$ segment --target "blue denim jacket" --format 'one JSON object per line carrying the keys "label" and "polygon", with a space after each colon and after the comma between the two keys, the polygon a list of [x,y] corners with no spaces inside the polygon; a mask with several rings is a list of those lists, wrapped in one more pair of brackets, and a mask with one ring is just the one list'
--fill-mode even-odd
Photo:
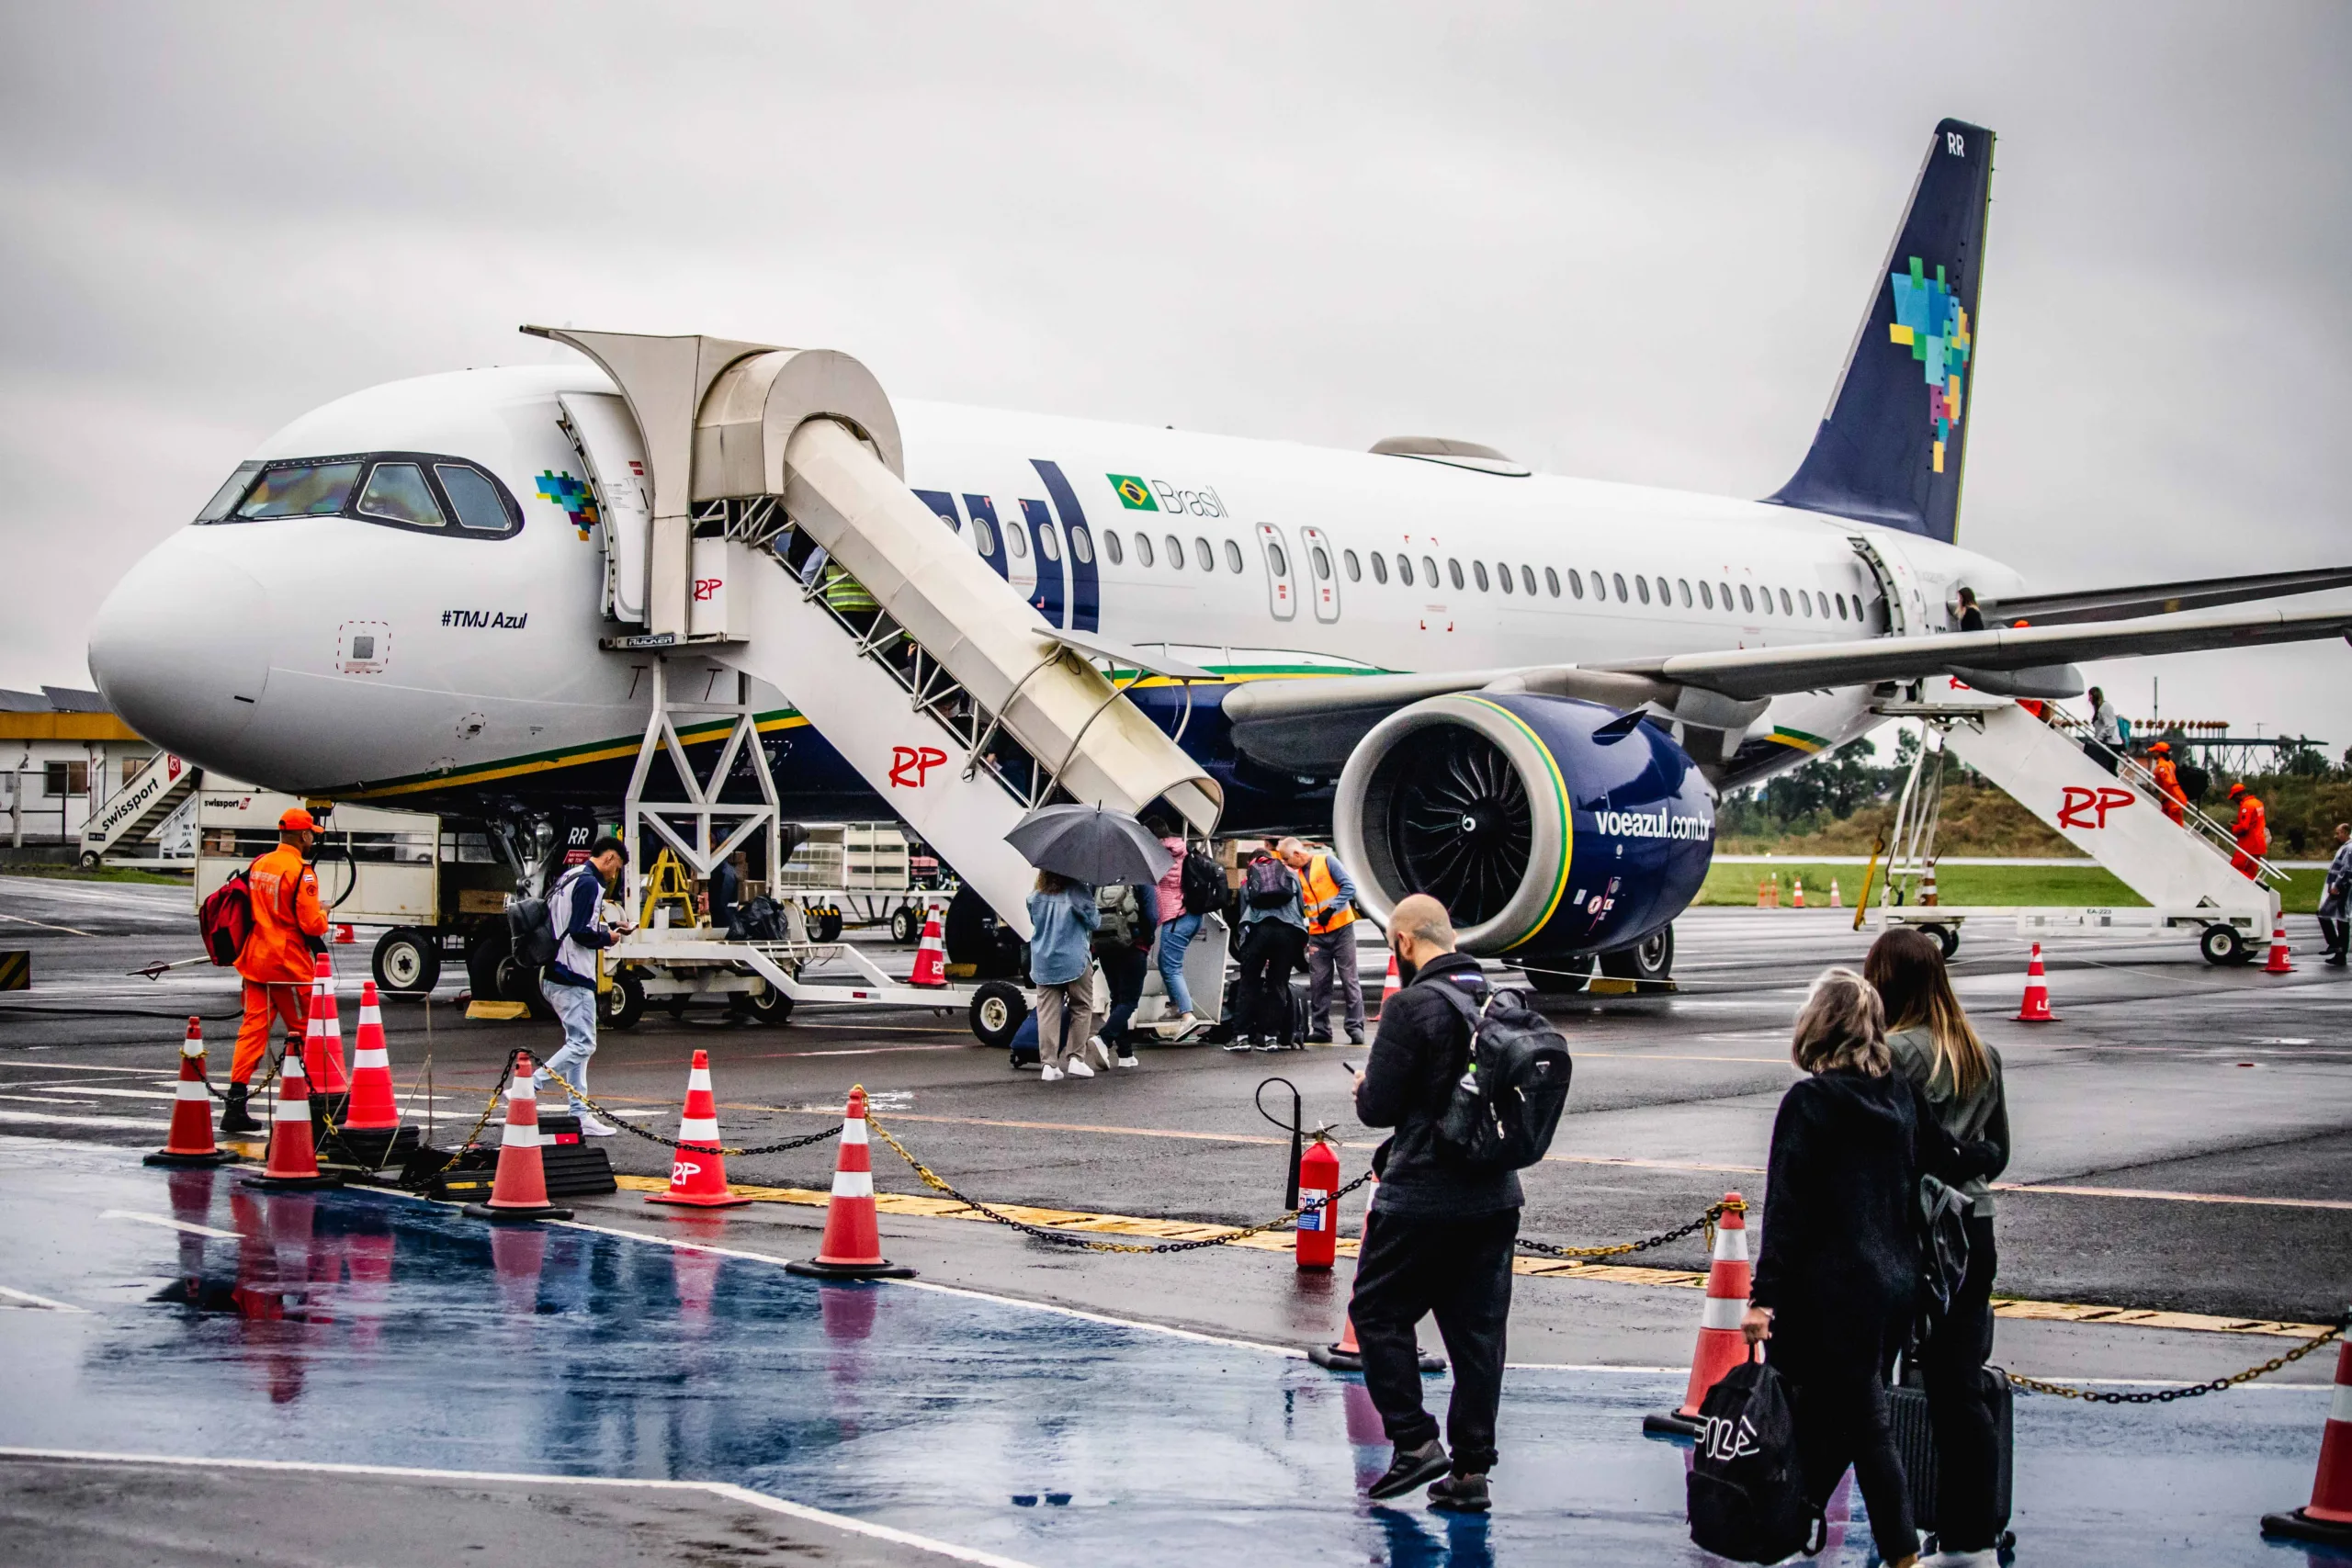
{"label": "blue denim jacket", "polygon": [[1031,942],[1031,980],[1037,985],[1061,985],[1087,976],[1091,964],[1091,934],[1101,923],[1093,889],[1075,884],[1057,893],[1033,892],[1025,902],[1034,931]]}

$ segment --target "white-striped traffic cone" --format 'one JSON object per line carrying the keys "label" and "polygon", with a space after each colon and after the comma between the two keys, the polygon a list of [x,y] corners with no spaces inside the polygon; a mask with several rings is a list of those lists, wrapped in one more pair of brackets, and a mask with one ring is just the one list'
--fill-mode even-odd
{"label": "white-striped traffic cone", "polygon": [[934,905],[928,907],[910,983],[913,987],[944,987],[947,984],[943,931],[938,908]]}
{"label": "white-striped traffic cone", "polygon": [[507,1111],[491,1198],[485,1203],[467,1205],[463,1211],[469,1216],[499,1222],[571,1219],[572,1211],[549,1204],[546,1184],[543,1151],[549,1139],[538,1124],[534,1064],[528,1054],[517,1052],[514,1059],[511,1085],[507,1096]]}
{"label": "white-striped traffic cone", "polygon": [[351,1068],[350,1096],[342,1126],[345,1131],[381,1132],[397,1128],[400,1121],[376,987],[370,979],[363,983]]}
{"label": "white-striped traffic cone", "polygon": [[707,1050],[697,1049],[693,1054],[689,1080],[668,1190],[647,1197],[651,1203],[702,1208],[741,1206],[751,1200],[734,1195],[728,1188],[716,1119],[716,1109]]}
{"label": "white-striped traffic cone", "polygon": [[1717,1224],[1701,1326],[1684,1401],[1673,1414],[1645,1416],[1644,1431],[1676,1436],[1697,1436],[1700,1408],[1707,1393],[1724,1373],[1749,1358],[1742,1325],[1748,1305],[1751,1274],[1742,1194],[1732,1190],[1724,1196],[1724,1210]]}
{"label": "white-striped traffic cone", "polygon": [[209,1167],[228,1163],[238,1156],[220,1149],[214,1142],[210,1092],[207,1083],[205,1049],[199,1018],[190,1016],[182,1047],[173,1110],[165,1147],[144,1157],[145,1165],[163,1167]]}
{"label": "white-striped traffic cone", "polygon": [[2346,1341],[2339,1348],[2330,1409],[2325,1420],[2312,1500],[2307,1506],[2290,1512],[2263,1516],[2260,1530],[2265,1537],[2282,1537],[2340,1546],[2352,1546],[2352,1341]]}
{"label": "white-striped traffic cone", "polygon": [[2035,942],[2031,947],[2028,974],[2019,1012],[2013,1018],[2015,1021],[2038,1022],[2057,1021],[2058,1018],[2051,1009],[2041,944]]}
{"label": "white-striped traffic cone", "polygon": [[915,1274],[912,1269],[889,1263],[881,1254],[878,1232],[878,1214],[872,1181],[865,1094],[861,1085],[853,1088],[847,1103],[825,1228],[818,1257],[811,1260],[791,1260],[786,1266],[790,1272],[827,1279],[908,1278]]}

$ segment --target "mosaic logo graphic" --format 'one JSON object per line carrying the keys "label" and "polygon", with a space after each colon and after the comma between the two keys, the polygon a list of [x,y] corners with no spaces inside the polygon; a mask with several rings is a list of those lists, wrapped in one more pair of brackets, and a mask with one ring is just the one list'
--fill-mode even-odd
{"label": "mosaic logo graphic", "polygon": [[1962,416],[1964,373],[1971,348],[1969,318],[1947,282],[1945,267],[1938,265],[1929,279],[1920,257],[1908,259],[1908,271],[1891,274],[1895,319],[1889,331],[1892,343],[1910,348],[1913,358],[1920,364],[1928,391],[1928,416],[1936,435],[1933,449],[1933,470],[1943,473],[1946,446]]}
{"label": "mosaic logo graphic", "polygon": [[1157,511],[1159,507],[1150,491],[1139,476],[1108,474],[1107,478],[1128,510]]}
{"label": "mosaic logo graphic", "polygon": [[541,473],[537,479],[537,492],[538,497],[564,508],[582,542],[589,538],[591,530],[599,520],[594,496],[585,482],[566,473],[548,470]]}

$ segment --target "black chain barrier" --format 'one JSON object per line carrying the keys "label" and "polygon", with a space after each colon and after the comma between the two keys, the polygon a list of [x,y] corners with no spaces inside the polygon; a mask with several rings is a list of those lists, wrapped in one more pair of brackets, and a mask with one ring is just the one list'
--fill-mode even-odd
{"label": "black chain barrier", "polygon": [[[543,1072],[576,1103],[585,1106],[602,1121],[640,1139],[676,1152],[710,1152],[715,1145],[707,1143],[688,1143],[662,1136],[612,1112],[548,1066],[536,1054],[526,1050],[519,1054],[529,1056],[538,1070]],[[839,1127],[829,1125],[811,1134],[769,1145],[741,1146],[717,1145],[717,1152],[728,1158],[747,1157],[786,1152],[808,1146],[838,1135]]]}
{"label": "black chain barrier", "polygon": [[1712,1248],[1714,1222],[1725,1213],[1745,1213],[1747,1205],[1740,1201],[1716,1201],[1692,1222],[1634,1242],[1587,1247],[1563,1247],[1521,1237],[1516,1242],[1519,1247],[1546,1257],[1575,1260],[1623,1256],[1661,1247],[1704,1230]]}
{"label": "black chain barrier", "polygon": [[2350,1311],[2343,1318],[2301,1346],[2245,1371],[2201,1383],[2160,1389],[2122,1392],[2086,1389],[2010,1372],[2005,1374],[2011,1384],[2036,1393],[2106,1404],[2164,1404],[2221,1392],[2281,1370],[2342,1337],[2352,1319]]}

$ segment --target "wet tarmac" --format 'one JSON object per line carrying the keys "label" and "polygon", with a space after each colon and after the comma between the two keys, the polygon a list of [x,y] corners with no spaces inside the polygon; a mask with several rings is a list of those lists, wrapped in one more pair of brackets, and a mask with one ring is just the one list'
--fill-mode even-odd
{"label": "wet tarmac", "polygon": [[[259,1195],[229,1171],[148,1171],[123,1151],[9,1137],[0,1151],[0,1445],[27,1449],[289,1460],[454,1471],[725,1483],[1042,1568],[1238,1561],[1396,1564],[1704,1563],[1683,1533],[1681,1449],[1641,1438],[1637,1417],[1679,1393],[1680,1376],[1611,1369],[1516,1369],[1507,1381],[1495,1516],[1470,1521],[1363,1504],[1358,1487],[1387,1457],[1361,1385],[1273,1349],[929,1285],[818,1285],[727,1247],[723,1220],[650,1240],[603,1226],[487,1228],[440,1206],[369,1192]],[[2303,1553],[2258,1541],[2256,1516],[2308,1495],[2326,1395],[2305,1386],[2233,1393],[2174,1406],[2106,1410],[2036,1396],[2018,1402],[2018,1561],[2030,1563],[2302,1563]],[[1868,1562],[1867,1535],[1849,1518],[1826,1562]],[[300,1515],[282,1508],[239,1529],[300,1530]]]}

